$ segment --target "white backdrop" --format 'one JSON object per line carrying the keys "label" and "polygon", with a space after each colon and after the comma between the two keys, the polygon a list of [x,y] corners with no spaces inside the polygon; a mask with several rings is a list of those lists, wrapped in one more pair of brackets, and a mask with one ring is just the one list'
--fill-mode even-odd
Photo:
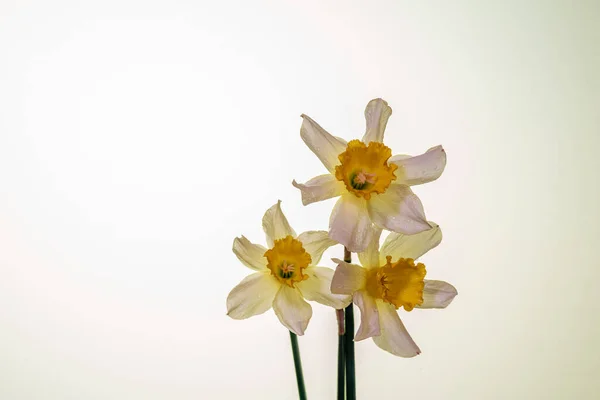
{"label": "white backdrop", "polygon": [[[264,244],[260,220],[265,210],[279,199],[295,230],[325,229],[333,200],[304,207],[291,179],[305,180],[326,171],[299,138],[300,114],[305,112],[338,137],[355,138],[364,133],[363,107],[374,97],[384,97],[393,109],[385,140],[395,153],[417,154],[442,143],[448,155],[448,167],[439,181],[417,188],[429,218],[442,226],[444,242],[424,258],[430,278],[451,281],[460,293],[448,310],[410,312],[403,319],[423,353],[414,359],[395,358],[368,341],[357,343],[358,394],[360,399],[591,399],[600,388],[600,332],[598,239],[600,231],[597,151],[600,147],[599,2],[506,2],[302,1],[151,1],[129,0],[90,2],[1,1],[0,7],[0,399],[295,399],[297,395],[288,335],[272,312],[242,322],[226,318],[225,297],[248,272],[231,253],[232,238],[242,234]],[[337,337],[333,311],[316,304],[306,336],[300,338],[308,394],[311,399],[334,399]],[[324,257],[324,266],[343,251],[338,245]]]}

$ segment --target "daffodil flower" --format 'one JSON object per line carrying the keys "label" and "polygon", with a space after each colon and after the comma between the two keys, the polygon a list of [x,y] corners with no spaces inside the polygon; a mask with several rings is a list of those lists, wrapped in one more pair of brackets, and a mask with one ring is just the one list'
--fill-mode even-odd
{"label": "daffodil flower", "polygon": [[301,137],[307,145],[316,155],[328,170],[328,174],[318,176],[301,185],[293,180],[293,185],[301,191],[303,205],[335,197],[341,196],[334,207],[330,219],[330,236],[353,252],[364,251],[371,239],[377,227],[404,234],[413,234],[429,229],[421,202],[409,187],[435,180],[442,174],[446,163],[446,155],[441,145],[434,147],[423,154],[413,157],[402,155],[392,156],[391,150],[382,143],[386,126],[392,110],[383,99],[374,99],[369,102],[365,110],[366,132],[361,140],[353,140],[347,143],[341,138],[332,136],[308,116],[302,115]]}
{"label": "daffodil flower", "polygon": [[244,319],[264,313],[272,307],[280,321],[286,328],[298,335],[303,335],[312,315],[312,308],[305,300],[315,301],[341,310],[351,302],[351,296],[331,294],[330,287],[333,274],[333,269],[316,266],[325,250],[338,243],[328,237],[327,231],[307,231],[297,236],[282,211],[279,202],[265,212],[262,222],[269,249],[251,242],[243,236],[234,239],[233,252],[244,265],[256,272],[243,279],[230,293],[227,299],[228,315],[235,319]]}
{"label": "daffodil flower", "polygon": [[375,233],[367,249],[358,254],[360,262],[364,267],[334,259],[338,265],[333,278],[331,289],[333,293],[353,295],[353,301],[361,310],[361,323],[355,337],[355,342],[371,337],[377,346],[395,355],[403,357],[412,357],[419,354],[420,350],[407,331],[399,317],[397,310],[403,307],[407,312],[417,308],[425,309],[434,308],[444,308],[449,305],[457,294],[456,289],[448,282],[424,279],[426,272],[425,265],[413,261],[439,244],[442,237],[440,228],[431,222],[431,229],[412,235],[390,233],[379,250],[380,229]]}

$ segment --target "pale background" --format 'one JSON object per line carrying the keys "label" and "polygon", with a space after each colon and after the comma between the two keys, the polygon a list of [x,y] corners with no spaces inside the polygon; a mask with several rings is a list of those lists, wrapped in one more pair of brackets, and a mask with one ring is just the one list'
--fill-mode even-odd
{"label": "pale background", "polygon": [[[295,230],[325,229],[333,200],[303,208],[291,179],[305,180],[326,171],[299,138],[300,114],[305,112],[334,134],[350,139],[364,133],[363,107],[374,97],[384,97],[394,110],[387,129],[387,144],[397,153],[416,154],[441,143],[448,153],[448,166],[440,181],[415,189],[425,204],[428,217],[443,226],[444,242],[424,258],[430,278],[452,281],[460,293],[448,310],[413,311],[403,319],[424,353],[413,359],[397,358],[378,349],[370,340],[357,344],[358,395],[362,399],[596,399],[600,390],[599,219],[600,79],[600,3],[596,1],[485,2],[465,1],[405,2],[152,1],[130,0],[88,2],[1,0],[0,7],[0,399],[295,399],[297,395],[287,332],[271,312],[242,322],[225,317],[227,292],[248,273],[231,252],[232,239],[240,234],[264,244],[260,222],[263,212],[279,198]],[[307,334],[300,339],[308,393],[311,399],[335,398],[336,339],[333,312],[317,304]],[[322,261],[342,254],[338,245]]]}

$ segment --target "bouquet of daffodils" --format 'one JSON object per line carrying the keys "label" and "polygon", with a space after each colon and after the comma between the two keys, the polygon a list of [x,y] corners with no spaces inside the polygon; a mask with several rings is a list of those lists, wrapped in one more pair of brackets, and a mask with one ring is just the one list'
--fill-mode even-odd
{"label": "bouquet of daffodils", "polygon": [[[373,99],[365,108],[366,132],[361,140],[355,139],[348,142],[327,132],[308,116],[302,115],[301,138],[329,171],[302,183],[292,182],[300,191],[303,205],[339,196],[329,219],[329,231],[309,231],[297,234],[282,211],[280,200],[265,212],[262,223],[266,236],[266,247],[251,242],[243,236],[234,239],[233,252],[243,264],[254,272],[241,281],[230,293],[227,299],[227,313],[233,319],[244,319],[261,314],[272,308],[282,324],[289,330],[300,399],[306,399],[297,335],[304,335],[312,315],[311,300],[335,308],[339,331],[337,400],[356,399],[354,343],[371,337],[378,347],[399,357],[414,357],[421,351],[405,328],[398,314],[402,307],[406,313],[415,309],[446,308],[458,293],[450,283],[426,279],[426,266],[415,260],[441,243],[442,233],[438,225],[426,219],[422,203],[410,187],[436,180],[445,169],[446,155],[442,146],[435,146],[419,156],[395,155],[383,142],[386,124],[393,111],[383,99]],[[336,271],[319,265],[324,251],[338,243],[344,246],[344,259],[333,259]],[[353,304],[360,309],[360,325],[355,334]],[[390,231],[384,242],[379,244],[383,229]],[[359,262],[353,262],[351,253],[356,253]]]}

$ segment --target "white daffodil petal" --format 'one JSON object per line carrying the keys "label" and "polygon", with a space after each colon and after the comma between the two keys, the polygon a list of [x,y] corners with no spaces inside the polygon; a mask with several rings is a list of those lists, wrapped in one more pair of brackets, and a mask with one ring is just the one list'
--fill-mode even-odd
{"label": "white daffodil petal", "polygon": [[442,146],[440,145],[429,149],[426,153],[417,156],[407,158],[404,156],[395,156],[390,158],[388,162],[394,163],[399,167],[396,173],[402,183],[409,185],[418,185],[433,181],[440,177],[446,165],[446,154]]}
{"label": "white daffodil petal", "polygon": [[385,262],[385,257],[389,255],[394,260],[401,258],[409,258],[416,259],[435,247],[442,241],[442,233],[440,227],[433,222],[429,222],[431,228],[416,234],[408,235],[393,232],[388,235],[381,247],[380,254],[380,263]]}
{"label": "white daffodil petal", "polygon": [[365,250],[371,240],[375,228],[372,223],[367,209],[366,202],[363,198],[360,198],[351,193],[347,193],[342,195],[335,205],[331,214],[329,224],[330,228],[329,233],[330,237],[346,247],[352,252],[360,252]]}
{"label": "white daffodil petal", "polygon": [[345,186],[343,182],[336,179],[334,175],[330,174],[324,174],[311,179],[303,184],[298,183],[294,180],[292,184],[301,191],[301,196],[303,205],[307,205],[316,202],[339,196],[344,193]]}
{"label": "white daffodil petal", "polygon": [[361,323],[354,340],[357,341],[363,340],[367,338],[380,335],[379,315],[375,299],[370,296],[364,291],[359,291],[353,294],[353,302],[358,306],[361,311]]}
{"label": "white daffodil petal", "polygon": [[306,328],[312,315],[312,308],[303,298],[298,289],[290,287],[284,284],[276,294],[273,304],[273,308],[281,323],[292,332],[298,335],[303,335]]}
{"label": "white daffodil petal", "polygon": [[303,122],[301,128],[301,137],[306,144],[321,161],[328,170],[333,173],[335,169],[335,166],[339,164],[338,155],[345,151],[347,144],[343,139],[333,136],[326,131],[308,116],[302,114]]}
{"label": "white daffodil petal", "polygon": [[379,336],[374,336],[373,339],[376,345],[384,350],[401,357],[413,357],[420,354],[420,350],[407,331],[399,317],[395,308],[391,305],[380,300],[377,300],[377,306],[379,314],[380,328],[381,332]]}
{"label": "white daffodil petal", "polygon": [[267,249],[260,245],[251,243],[246,237],[242,236],[234,239],[233,246],[233,252],[242,263],[249,268],[257,271],[266,270],[267,260],[264,255]]}
{"label": "white daffodil petal", "polygon": [[262,220],[263,229],[266,235],[267,242],[269,247],[273,247],[274,241],[280,239],[284,238],[289,235],[295,238],[296,237],[296,233],[291,227],[287,219],[280,208],[281,201],[279,200],[276,204],[269,208],[265,213]]}
{"label": "white daffodil petal", "polygon": [[372,141],[379,142],[383,142],[384,133],[388,120],[392,113],[392,109],[389,107],[387,102],[379,98],[370,101],[366,107],[365,111],[366,127],[366,132],[362,140],[367,145]]}
{"label": "white daffodil petal", "polygon": [[366,270],[358,265],[347,263],[338,259],[331,259],[338,264],[331,283],[331,292],[335,294],[352,294],[357,291],[364,289],[366,282]]}
{"label": "white daffodil petal", "polygon": [[311,257],[311,265],[315,265],[319,263],[324,252],[331,246],[338,244],[335,240],[331,239],[327,231],[308,231],[300,234],[297,238],[302,244],[305,250],[308,252]]}
{"label": "white daffodil petal", "polygon": [[280,287],[279,283],[273,276],[266,272],[258,272],[248,276],[239,283],[229,294],[227,300],[227,315],[235,319],[244,319],[264,313],[272,307],[273,301]]}
{"label": "white daffodil petal", "polygon": [[304,298],[310,301],[315,301],[327,306],[337,309],[344,309],[351,301],[351,296],[347,295],[331,294],[331,283],[334,272],[331,268],[317,267],[308,267],[304,272],[309,278],[303,281],[297,283],[297,287],[301,292]]}
{"label": "white daffodil petal", "polygon": [[424,291],[423,295],[424,303],[416,307],[427,309],[428,308],[443,308],[447,307],[458,293],[455,287],[447,282],[434,280],[425,280]]}
{"label": "white daffodil petal", "polygon": [[367,203],[369,214],[372,221],[377,225],[390,231],[408,234],[415,234],[431,228],[426,220],[422,204],[420,200],[412,191],[408,186],[400,184],[393,184],[388,187],[385,193],[373,195]]}
{"label": "white daffodil petal", "polygon": [[359,252],[358,257],[362,266],[366,268],[372,268],[380,266],[379,253],[379,247],[380,237],[382,232],[381,228],[376,227],[374,230],[374,233],[370,242],[368,246],[364,252]]}

